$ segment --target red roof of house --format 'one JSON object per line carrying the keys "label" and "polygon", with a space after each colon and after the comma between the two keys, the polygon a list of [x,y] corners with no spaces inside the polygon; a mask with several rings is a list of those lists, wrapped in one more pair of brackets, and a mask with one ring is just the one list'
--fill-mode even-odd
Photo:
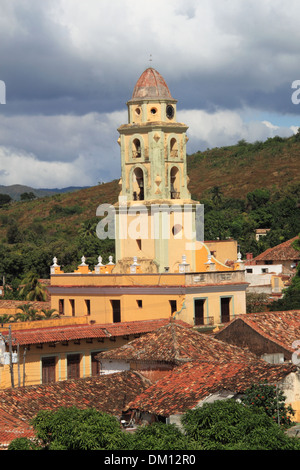
{"label": "red roof of house", "polygon": [[[88,325],[84,324],[57,326],[17,330],[13,328],[12,333],[13,346],[17,344],[21,345],[38,344],[52,342],[68,341],[81,339],[94,338],[108,338],[116,336],[123,336],[128,335],[141,334],[153,331],[169,322],[169,319],[158,319],[156,320],[151,320],[124,322],[108,324],[98,324]],[[5,336],[8,332],[2,331]],[[178,321],[178,322],[186,325],[185,323]]]}
{"label": "red roof of house", "polygon": [[98,353],[98,359],[152,362],[162,362],[174,364],[180,364],[189,360],[217,361],[222,362],[230,360],[235,362],[246,361],[257,361],[257,356],[248,351],[216,339],[209,335],[204,334],[192,329],[191,325],[184,325],[171,321],[158,329],[145,335],[140,338],[133,340],[122,346],[109,351]]}
{"label": "red roof of house", "polygon": [[270,383],[276,383],[284,378],[289,374],[296,371],[297,367],[293,365],[271,365],[263,361],[258,360],[257,363],[248,364],[244,362],[239,363],[233,362],[222,363],[216,362],[206,362],[193,361],[175,369],[171,372],[148,388],[129,404],[128,409],[135,409],[140,411],[144,411],[165,417],[174,414],[180,414],[195,407],[198,403],[212,394],[221,392],[225,390],[235,393],[242,393],[254,383],[262,383],[266,380]]}
{"label": "red roof of house", "polygon": [[59,382],[43,385],[21,387],[0,391],[0,446],[7,446],[10,441],[18,437],[34,437],[34,431],[28,424],[33,417],[41,410],[46,409],[54,411],[61,407],[68,407],[75,406],[82,409],[93,408],[120,417],[130,401],[134,399],[136,395],[142,392],[150,385],[150,381],[136,372],[126,371],[127,372],[113,374]]}
{"label": "red roof of house", "polygon": [[33,438],[35,435],[34,430],[25,422],[18,417],[13,416],[5,411],[0,409],[0,449],[6,448],[13,439],[20,438]]}
{"label": "red roof of house", "polygon": [[286,261],[295,260],[300,260],[300,251],[295,249],[292,245],[295,240],[299,239],[299,236],[297,236],[276,246],[268,249],[254,258],[253,258],[252,262],[259,261],[274,261],[278,262],[288,260]]}
{"label": "red roof of house", "polygon": [[262,336],[276,343],[290,352],[294,352],[295,350],[292,346],[294,341],[300,340],[300,310],[295,310],[293,311],[263,312],[242,315],[232,320],[217,333],[216,333],[215,337],[224,330],[230,328],[234,322],[241,321],[245,323]]}

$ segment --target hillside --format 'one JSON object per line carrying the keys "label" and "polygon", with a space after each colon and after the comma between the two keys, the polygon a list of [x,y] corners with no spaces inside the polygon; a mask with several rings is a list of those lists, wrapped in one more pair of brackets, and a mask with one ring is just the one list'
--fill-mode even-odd
{"label": "hillside", "polygon": [[[250,144],[241,141],[235,146],[212,149],[188,156],[189,188],[194,199],[203,202],[205,206],[205,238],[210,239],[233,237],[238,241],[244,254],[250,250],[255,255],[298,234],[300,230],[299,203],[300,197],[300,143],[298,135],[287,139],[275,138],[262,143]],[[4,274],[8,280],[19,278],[30,270],[37,271],[41,277],[48,277],[53,256],[57,256],[60,264],[67,270],[76,269],[82,255],[86,256],[89,263],[96,263],[100,254],[105,258],[114,253],[114,240],[101,241],[95,237],[95,228],[99,220],[96,216],[97,207],[104,203],[114,204],[117,200],[119,192],[118,179],[114,181],[92,187],[23,202],[15,201],[0,208],[0,279]],[[271,228],[270,234],[261,242],[256,244],[254,233],[256,228]]]}
{"label": "hillside", "polygon": [[212,149],[189,156],[188,161],[188,173],[190,178],[189,189],[196,199],[201,199],[206,191],[215,186],[219,187],[225,196],[233,198],[245,198],[247,193],[257,188],[280,189],[300,182],[300,142],[297,135],[286,139],[278,137],[270,139],[263,143],[259,142],[251,144],[242,141],[237,145]]}
{"label": "hillside", "polygon": [[17,184],[12,185],[7,185],[9,186],[0,185],[0,194],[6,194],[10,196],[14,200],[20,200],[21,194],[26,193],[33,193],[37,197],[41,197],[50,196],[58,193],[62,193],[71,192],[82,188],[71,187],[65,188],[57,188],[53,189],[41,188],[36,189],[25,185]]}

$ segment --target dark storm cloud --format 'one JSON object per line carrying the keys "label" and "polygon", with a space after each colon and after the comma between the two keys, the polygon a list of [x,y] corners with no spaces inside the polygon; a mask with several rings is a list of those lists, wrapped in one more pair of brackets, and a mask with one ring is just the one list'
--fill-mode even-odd
{"label": "dark storm cloud", "polygon": [[[292,82],[300,78],[300,52],[298,46],[300,39],[298,21],[300,6],[295,0],[290,0],[288,8],[284,0],[153,0],[149,2],[134,0],[90,0],[86,3],[75,0],[2,0],[0,16],[0,79],[6,83],[6,105],[0,105],[0,184],[22,183],[35,184],[39,181],[42,186],[65,184],[95,184],[99,180],[108,180],[120,176],[119,147],[117,143],[117,127],[127,121],[126,102],[131,96],[136,80],[147,66],[154,66],[166,80],[182,114],[183,119],[189,126],[189,151],[235,142],[241,138],[248,140],[260,140],[277,133],[283,135],[293,132],[292,127],[297,127],[299,108],[291,102]],[[259,113],[259,117],[247,123],[243,117],[250,111]],[[263,112],[276,117],[278,122],[264,123]],[[291,116],[290,125],[281,122],[281,116]],[[20,171],[22,160],[31,171]]]}

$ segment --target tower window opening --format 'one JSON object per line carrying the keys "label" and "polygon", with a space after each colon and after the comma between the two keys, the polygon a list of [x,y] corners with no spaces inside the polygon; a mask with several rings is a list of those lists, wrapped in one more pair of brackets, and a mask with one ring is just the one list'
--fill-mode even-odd
{"label": "tower window opening", "polygon": [[133,199],[136,200],[144,200],[144,175],[142,169],[138,168],[136,168],[133,173]]}
{"label": "tower window opening", "polygon": [[171,199],[180,199],[180,195],[179,176],[179,172],[178,168],[174,167],[173,167],[171,171],[170,178],[170,188],[171,192],[170,197],[171,195]]}
{"label": "tower window opening", "polygon": [[155,108],[151,108],[151,114],[155,115],[157,113],[157,109]]}
{"label": "tower window opening", "polygon": [[132,154],[133,158],[141,158],[141,145],[140,140],[136,138],[136,139],[133,140]]}
{"label": "tower window opening", "polygon": [[170,157],[173,158],[177,158],[178,156],[178,151],[177,140],[174,138],[172,138],[170,142]]}

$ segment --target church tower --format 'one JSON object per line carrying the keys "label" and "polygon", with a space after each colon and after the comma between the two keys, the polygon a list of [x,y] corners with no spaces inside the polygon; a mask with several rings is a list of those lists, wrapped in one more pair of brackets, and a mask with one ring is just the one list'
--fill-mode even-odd
{"label": "church tower", "polygon": [[126,272],[135,257],[143,272],[179,272],[179,266],[184,258],[186,264],[195,270],[195,255],[193,247],[195,240],[195,213],[198,202],[192,201],[187,187],[188,183],[186,160],[187,125],[177,122],[177,101],[173,98],[163,77],[153,68],[147,68],[142,74],[135,85],[131,99],[127,102],[128,112],[128,123],[120,126],[118,130],[120,136],[118,140],[121,151],[121,190],[116,209],[116,257],[117,265],[114,272]]}

